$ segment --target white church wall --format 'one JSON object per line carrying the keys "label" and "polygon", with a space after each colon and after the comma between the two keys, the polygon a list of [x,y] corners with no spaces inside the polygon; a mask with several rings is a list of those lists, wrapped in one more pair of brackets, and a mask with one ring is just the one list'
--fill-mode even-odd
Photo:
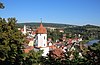
{"label": "white church wall", "polygon": [[36,35],[38,36],[38,47],[46,47],[47,45],[47,34],[40,34]]}
{"label": "white church wall", "polygon": [[49,52],[49,47],[43,47],[45,48],[41,48],[39,49],[44,51],[43,52],[42,56],[47,56],[47,55]]}

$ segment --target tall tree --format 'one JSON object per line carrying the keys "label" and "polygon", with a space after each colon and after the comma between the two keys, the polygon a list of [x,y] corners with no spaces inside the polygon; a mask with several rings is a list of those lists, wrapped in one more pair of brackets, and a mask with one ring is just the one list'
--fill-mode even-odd
{"label": "tall tree", "polygon": [[24,53],[23,50],[24,49],[23,44],[25,39],[24,38],[23,34],[19,31],[18,30],[16,26],[16,22],[17,22],[15,18],[8,18],[7,20],[3,18],[0,18],[0,65],[16,65],[14,64],[19,65],[29,65],[30,64],[31,65],[36,64],[34,65],[38,64],[36,65],[40,64],[40,60],[42,55],[42,51],[37,51],[39,52],[32,51],[28,53]]}
{"label": "tall tree", "polygon": [[23,41],[23,37],[21,33],[21,32],[18,31],[16,25],[16,19],[14,18],[8,18],[7,22],[5,19],[1,18],[0,19],[0,64],[7,64],[5,63],[10,64],[16,64],[14,63],[19,64],[21,63],[19,62],[21,62],[23,58],[22,57],[23,52],[22,49],[23,48],[22,45]]}

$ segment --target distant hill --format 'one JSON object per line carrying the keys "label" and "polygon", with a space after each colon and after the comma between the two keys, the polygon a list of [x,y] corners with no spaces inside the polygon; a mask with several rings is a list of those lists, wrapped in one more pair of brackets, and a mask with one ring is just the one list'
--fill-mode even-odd
{"label": "distant hill", "polygon": [[[71,28],[76,29],[83,29],[92,30],[96,30],[100,29],[100,26],[92,25],[89,24],[81,26],[76,25],[64,24],[52,23],[42,23],[44,27],[49,27],[62,28],[68,28],[66,29],[70,28],[73,29]],[[25,25],[32,27],[39,27],[40,23],[17,23],[18,28],[19,27],[23,27]]]}
{"label": "distant hill", "polygon": [[83,27],[90,28],[100,28],[100,26],[93,25],[87,24],[88,25],[84,25]]}
{"label": "distant hill", "polygon": [[[72,27],[77,25],[75,25],[64,24],[52,23],[41,23],[46,27],[61,27],[59,28],[64,27]],[[37,27],[41,24],[39,23],[17,23],[18,27],[23,27],[25,25],[33,27]]]}

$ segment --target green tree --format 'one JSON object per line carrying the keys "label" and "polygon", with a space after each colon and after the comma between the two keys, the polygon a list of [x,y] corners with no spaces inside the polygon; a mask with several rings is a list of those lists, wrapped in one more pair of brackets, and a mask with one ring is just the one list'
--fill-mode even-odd
{"label": "green tree", "polygon": [[24,49],[23,45],[24,41],[24,37],[22,33],[21,32],[17,30],[16,23],[16,19],[14,18],[8,18],[7,21],[3,18],[0,18],[0,65],[6,65],[4,64],[11,65],[16,65],[14,64],[19,65],[35,65],[33,64],[37,65],[41,64],[40,60],[42,55],[42,51],[35,52],[34,50],[33,50],[28,53],[24,53],[23,50]]}
{"label": "green tree", "polygon": [[90,60],[88,61],[91,61],[92,64],[100,65],[100,59],[99,61],[100,57],[100,52],[99,54],[100,50],[100,43],[94,43],[91,47],[90,45],[88,49],[90,50],[88,54],[89,56],[86,58]]}
{"label": "green tree", "polygon": [[4,7],[3,3],[0,2],[0,9],[3,9]]}
{"label": "green tree", "polygon": [[41,59],[42,55],[42,51],[41,50],[36,52],[37,51],[31,50],[28,54],[27,52],[25,57],[24,55],[24,61],[23,65],[39,65],[43,63],[40,61],[44,59]]}
{"label": "green tree", "polygon": [[21,32],[18,31],[16,25],[16,19],[14,18],[8,18],[7,22],[4,18],[0,18],[0,64],[7,64],[5,63],[12,65],[10,64],[15,64],[15,63],[20,65],[23,58],[22,53],[23,55],[23,49],[22,51],[23,46],[22,45],[23,41],[23,37],[21,33]]}

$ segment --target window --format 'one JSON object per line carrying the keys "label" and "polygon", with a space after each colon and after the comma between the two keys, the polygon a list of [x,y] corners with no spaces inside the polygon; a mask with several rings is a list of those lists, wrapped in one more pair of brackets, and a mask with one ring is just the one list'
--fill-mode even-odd
{"label": "window", "polygon": [[45,40],[45,35],[44,38]]}

